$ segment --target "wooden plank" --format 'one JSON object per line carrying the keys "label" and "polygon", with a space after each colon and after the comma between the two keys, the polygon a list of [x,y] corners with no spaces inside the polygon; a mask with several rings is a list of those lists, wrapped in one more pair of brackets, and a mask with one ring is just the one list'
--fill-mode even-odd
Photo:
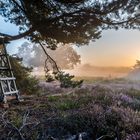
{"label": "wooden plank", "polygon": [[0,70],[11,70],[9,68],[5,67],[0,67]]}
{"label": "wooden plank", "polygon": [[17,90],[16,91],[6,92],[5,91],[4,95],[17,94],[20,92]]}
{"label": "wooden plank", "polygon": [[5,54],[0,54],[0,58],[2,56],[5,56]]}
{"label": "wooden plank", "polygon": [[5,81],[12,80],[16,80],[16,78],[14,77],[6,77],[4,78],[0,78],[1,81]]}

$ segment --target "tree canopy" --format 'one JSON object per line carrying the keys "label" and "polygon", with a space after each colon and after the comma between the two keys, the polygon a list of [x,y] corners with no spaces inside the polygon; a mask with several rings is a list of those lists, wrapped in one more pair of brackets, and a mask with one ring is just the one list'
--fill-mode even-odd
{"label": "tree canopy", "polygon": [[80,45],[87,44],[90,40],[94,40],[99,38],[102,30],[105,29],[113,28],[117,29],[118,27],[131,28],[139,28],[140,20],[140,4],[139,0],[0,0],[0,14],[8,21],[15,24],[19,27],[20,34],[13,36],[8,36],[9,40],[13,40],[18,39],[24,37],[29,37],[32,41],[40,40],[45,42],[50,49],[55,49],[58,43],[72,43]]}

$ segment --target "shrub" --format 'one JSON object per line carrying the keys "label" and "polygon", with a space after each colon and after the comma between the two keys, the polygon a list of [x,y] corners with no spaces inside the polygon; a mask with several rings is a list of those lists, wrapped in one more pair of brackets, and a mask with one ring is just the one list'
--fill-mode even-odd
{"label": "shrub", "polygon": [[14,57],[10,56],[11,65],[14,73],[14,75],[16,78],[16,80],[17,86],[20,91],[20,92],[28,94],[38,94],[40,93],[40,89],[38,85],[38,81],[39,82],[37,78],[33,76],[31,76],[31,74],[32,68],[25,67],[22,63],[22,59],[17,57]]}
{"label": "shrub", "polygon": [[59,72],[55,75],[55,79],[59,81],[61,84],[59,85],[63,88],[68,88],[73,87],[71,88],[80,87],[83,82],[83,80],[78,81],[74,80],[73,81],[74,75],[70,75],[69,73]]}
{"label": "shrub", "polygon": [[[92,138],[96,138],[96,139],[104,135],[108,136],[113,139],[118,138],[123,139],[125,138],[127,134],[132,134],[140,131],[140,122],[139,118],[140,118],[139,112],[137,112],[129,108],[119,107],[115,106],[111,106],[107,108],[105,108],[100,105],[93,103],[92,103],[87,106],[86,107],[77,109],[73,111],[68,112],[63,115],[61,115],[55,120],[51,121],[49,125],[49,129],[53,131],[52,135],[55,137],[59,137],[69,135],[75,135],[79,133],[84,132],[88,133]],[[62,107],[66,107],[66,111],[67,110],[68,104],[67,105]]]}

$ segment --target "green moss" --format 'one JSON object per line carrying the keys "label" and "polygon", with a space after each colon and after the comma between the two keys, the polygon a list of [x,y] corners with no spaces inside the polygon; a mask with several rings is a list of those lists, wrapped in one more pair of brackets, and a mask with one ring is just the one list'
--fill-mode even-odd
{"label": "green moss", "polygon": [[60,97],[56,96],[48,96],[48,100],[49,102],[53,102],[58,101]]}
{"label": "green moss", "polygon": [[15,112],[12,112],[14,113],[10,115],[11,117],[10,118],[12,123],[18,128],[22,125],[22,123],[23,119],[21,115]]}
{"label": "green moss", "polygon": [[72,109],[76,109],[80,107],[80,104],[79,103],[72,100],[68,100],[61,102],[57,104],[57,109],[62,110],[63,111]]}

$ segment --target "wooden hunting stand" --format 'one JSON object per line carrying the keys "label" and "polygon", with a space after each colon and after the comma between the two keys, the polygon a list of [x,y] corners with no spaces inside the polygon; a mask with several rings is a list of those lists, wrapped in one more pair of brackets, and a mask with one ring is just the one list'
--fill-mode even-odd
{"label": "wooden hunting stand", "polygon": [[10,59],[9,61],[9,56],[8,56],[5,44],[9,42],[4,41],[4,37],[0,36],[0,101],[4,102],[5,103],[7,102],[7,98],[5,97],[9,96],[13,96],[12,95],[16,96],[16,99],[19,100],[19,91],[17,90],[16,81],[15,83],[16,78],[14,77],[13,72],[11,68]]}

